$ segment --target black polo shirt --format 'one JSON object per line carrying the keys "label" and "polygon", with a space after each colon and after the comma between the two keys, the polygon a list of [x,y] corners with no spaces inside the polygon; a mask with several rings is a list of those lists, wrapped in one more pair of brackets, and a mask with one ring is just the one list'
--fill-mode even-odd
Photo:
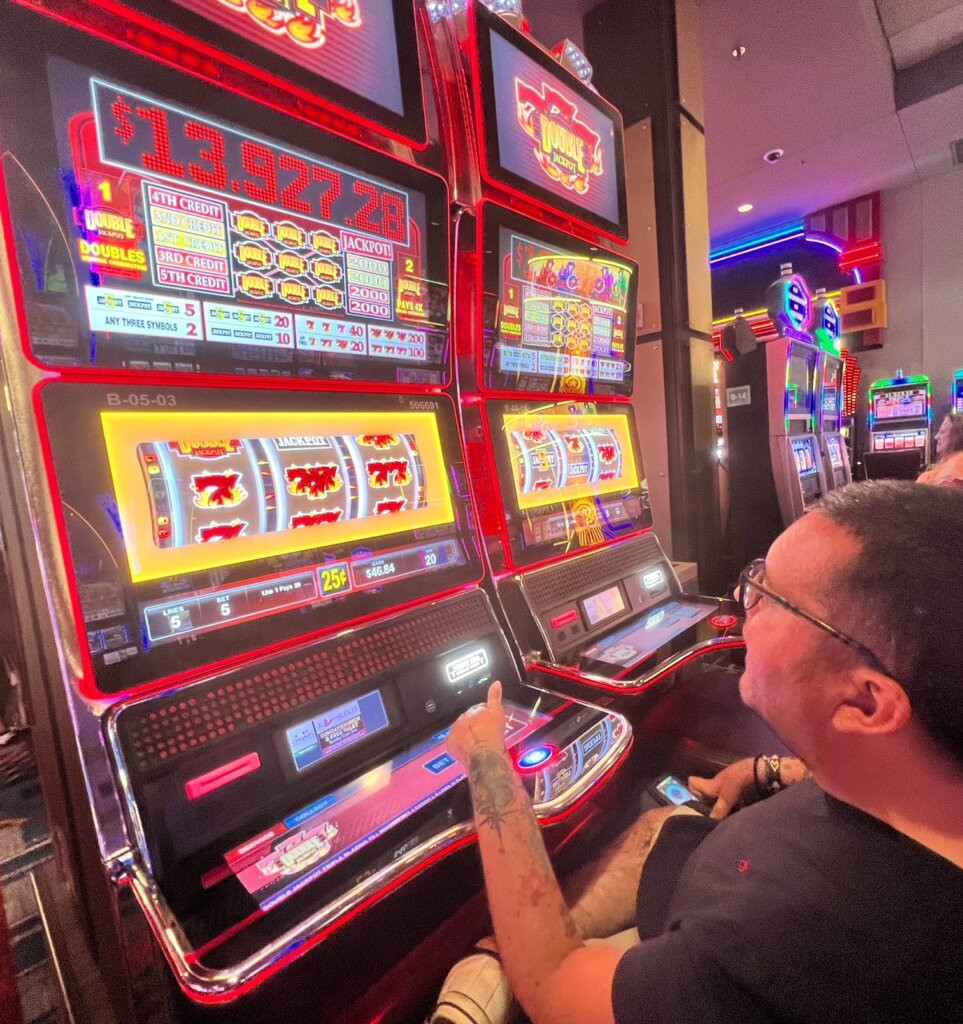
{"label": "black polo shirt", "polygon": [[644,940],[621,959],[612,985],[616,1024],[754,1024],[759,1021],[804,1024],[961,1024],[963,1020],[963,870],[878,820],[835,799],[807,779],[776,796],[734,814],[709,832],[705,819],[678,817],[667,822],[650,856],[639,890],[639,930]]}

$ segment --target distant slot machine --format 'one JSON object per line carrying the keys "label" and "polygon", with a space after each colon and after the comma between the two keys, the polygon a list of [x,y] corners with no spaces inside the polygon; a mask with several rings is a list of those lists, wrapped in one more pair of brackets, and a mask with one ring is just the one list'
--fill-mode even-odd
{"label": "distant slot machine", "polygon": [[[868,448],[864,458],[869,476],[880,477],[910,474],[915,475],[930,462],[930,427],[932,415],[932,393],[929,378],[924,375],[905,378],[899,370],[895,377],[876,381],[870,386],[868,394],[869,413],[868,422],[869,433]],[[916,460],[909,458],[905,453],[914,453]]]}
{"label": "distant slot machine", "polygon": [[963,414],[963,369],[957,371],[951,384],[951,403],[953,411],[959,414]]}
{"label": "distant slot machine", "polygon": [[[463,773],[444,748],[450,723],[498,677],[505,682],[510,744],[543,820],[581,822],[583,802],[624,760],[632,736],[624,718],[527,688],[486,593],[454,402],[448,320],[448,191],[442,178],[370,147],[377,136],[425,140],[412,5],[364,5],[299,5],[168,4],[163,25],[109,3],[58,5],[59,20],[6,4],[0,46],[4,190],[3,360],[11,403],[3,411],[3,499],[26,648],[38,651],[26,679],[52,708],[36,732],[51,754],[41,759],[57,834],[75,837],[64,851],[119,1018],[126,1020],[284,1020],[323,1008],[325,1021],[396,1012],[431,978],[397,965],[482,885],[477,868],[451,863],[474,834]],[[351,78],[375,52],[379,71],[398,64],[399,86],[388,97]],[[337,54],[338,87],[315,83],[325,105],[305,106],[322,46]],[[284,114],[325,123],[356,88],[363,95],[336,134]]]}
{"label": "distant slot machine", "polygon": [[483,198],[457,221],[458,269],[455,295],[459,381],[470,471],[497,595],[530,674],[541,683],[579,694],[635,696],[691,658],[742,644],[740,639],[722,635],[739,620],[716,600],[683,597],[676,575],[654,535],[642,458],[630,399],[634,381],[638,265],[599,239],[626,239],[622,120],[617,110],[567,72],[535,44],[477,3],[470,9],[464,43],[473,98]]}
{"label": "distant slot machine", "polygon": [[819,374],[821,353],[811,332],[814,305],[806,282],[786,266],[767,292],[767,309],[780,337],[736,357],[725,365],[726,420],[728,432],[731,533],[734,557],[738,565],[764,555],[771,541],[829,489],[816,429],[824,395]]}
{"label": "distant slot machine", "polygon": [[814,303],[814,320],[813,333],[819,346],[818,369],[819,389],[817,427],[817,436],[824,477],[828,489],[834,489],[852,482],[847,440],[843,433],[844,403],[844,361],[839,354],[840,318],[834,302],[820,293]]}

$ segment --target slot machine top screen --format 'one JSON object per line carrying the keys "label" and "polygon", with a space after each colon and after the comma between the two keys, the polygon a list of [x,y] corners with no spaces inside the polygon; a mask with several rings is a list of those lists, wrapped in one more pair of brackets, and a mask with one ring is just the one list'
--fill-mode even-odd
{"label": "slot machine top screen", "polygon": [[836,431],[840,429],[842,413],[842,361],[831,356],[824,354],[820,407],[820,428],[824,431]]}
{"label": "slot machine top screen", "polygon": [[873,422],[877,423],[908,419],[922,419],[927,416],[928,400],[928,384],[913,384],[909,385],[886,387],[874,392],[872,399]]}
{"label": "slot machine top screen", "polygon": [[495,390],[629,396],[632,390],[635,349],[635,316],[638,270],[636,263],[599,246],[592,246],[487,202],[483,208],[481,233],[483,280],[482,324],[483,358],[478,361],[480,387]]}
{"label": "slot machine top screen", "polygon": [[543,50],[477,2],[471,8],[473,30],[471,36],[478,117],[483,128],[482,167],[486,179],[550,209],[557,210],[607,236],[624,242],[628,231],[625,186],[623,124],[619,111],[567,72]]}
{"label": "slot machine top screen", "polygon": [[[441,178],[324,134],[215,88],[203,90],[205,110],[196,107],[194,80],[57,25],[45,25],[39,56],[14,32],[1,44],[8,101],[1,119],[8,153],[5,164],[33,358],[45,365],[441,385],[448,379],[446,187]],[[82,49],[99,73],[60,56]],[[46,72],[46,88],[37,81],[35,58]]]}
{"label": "slot machine top screen", "polygon": [[[113,694],[289,639],[321,631],[477,581],[481,575],[477,546],[464,499],[464,476],[454,409],[448,398],[333,393],[304,390],[138,386],[52,382],[40,389],[39,408],[53,463],[55,493],[62,504],[66,544],[94,678],[89,695]],[[86,438],[83,460],[76,457],[76,438]]]}
{"label": "slot machine top screen", "polygon": [[787,363],[786,392],[786,416],[789,421],[806,421],[803,432],[811,432],[814,428],[815,409],[814,404],[816,364],[817,354],[815,349],[790,341]]}
{"label": "slot machine top screen", "polygon": [[304,90],[403,139],[424,145],[425,123],[413,0],[315,0],[311,3],[288,0],[172,0],[166,4],[150,0],[122,0],[130,6],[228,54],[236,54],[246,62]]}
{"label": "slot machine top screen", "polygon": [[488,423],[498,473],[505,522],[513,565],[523,566],[617,539],[651,526],[648,494],[630,406],[586,403],[523,403],[495,401],[486,404]]}

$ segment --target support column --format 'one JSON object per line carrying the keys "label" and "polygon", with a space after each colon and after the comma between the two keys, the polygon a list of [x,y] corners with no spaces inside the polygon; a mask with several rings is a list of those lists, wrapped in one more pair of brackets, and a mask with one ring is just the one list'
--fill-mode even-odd
{"label": "support column", "polygon": [[[593,85],[622,111],[628,135],[635,124],[648,120],[652,151],[658,280],[659,316],[647,316],[637,343],[661,348],[665,393],[665,445],[671,529],[669,545],[673,559],[698,561],[702,590],[720,593],[733,571],[723,563],[718,466],[715,455],[712,326],[707,184],[701,81],[701,47],[696,0],[605,0],[584,17],[586,53],[594,68]],[[632,209],[633,189],[646,186],[629,175],[626,184]],[[636,250],[635,239],[630,237],[629,250]]]}

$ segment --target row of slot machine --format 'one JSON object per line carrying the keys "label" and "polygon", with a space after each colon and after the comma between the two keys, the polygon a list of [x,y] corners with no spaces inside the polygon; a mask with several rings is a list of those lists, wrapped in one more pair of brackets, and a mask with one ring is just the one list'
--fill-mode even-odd
{"label": "row of slot machine", "polygon": [[[621,788],[632,743],[631,702],[692,660],[738,654],[737,619],[723,601],[686,597],[654,534],[632,405],[637,266],[610,246],[628,237],[620,115],[514,27],[475,2],[465,12],[395,0],[339,0],[309,5],[247,0],[44,0],[5,0],[0,9],[3,201],[4,533],[45,775],[59,779],[51,814],[113,1003],[128,1020],[278,1020],[309,1011],[326,1020],[394,1019],[447,969],[458,941],[444,931],[453,914],[480,907],[467,785],[444,747],[450,723],[498,677],[504,682],[510,745],[553,850],[576,845],[604,819]],[[420,968],[438,935],[434,974]]]}
{"label": "row of slot machine", "polygon": [[729,476],[731,544],[735,560],[740,565],[763,555],[775,537],[829,491],[852,482],[853,477],[844,426],[844,361],[839,354],[840,316],[832,300],[824,295],[813,296],[805,280],[787,265],[766,292],[766,307],[778,337],[760,346],[746,324],[723,332],[724,388],[726,415],[726,440]]}
{"label": "row of slot machine", "polygon": [[[895,376],[875,381],[869,388],[868,396],[869,414],[868,423],[869,437],[865,459],[879,467],[880,475],[895,475],[904,464],[908,473],[914,475],[932,462],[931,440],[934,406],[931,381],[927,375],[906,376],[900,369]],[[958,415],[963,414],[963,370],[957,370],[950,383],[949,403],[948,410]],[[912,453],[915,458],[899,453]]]}

